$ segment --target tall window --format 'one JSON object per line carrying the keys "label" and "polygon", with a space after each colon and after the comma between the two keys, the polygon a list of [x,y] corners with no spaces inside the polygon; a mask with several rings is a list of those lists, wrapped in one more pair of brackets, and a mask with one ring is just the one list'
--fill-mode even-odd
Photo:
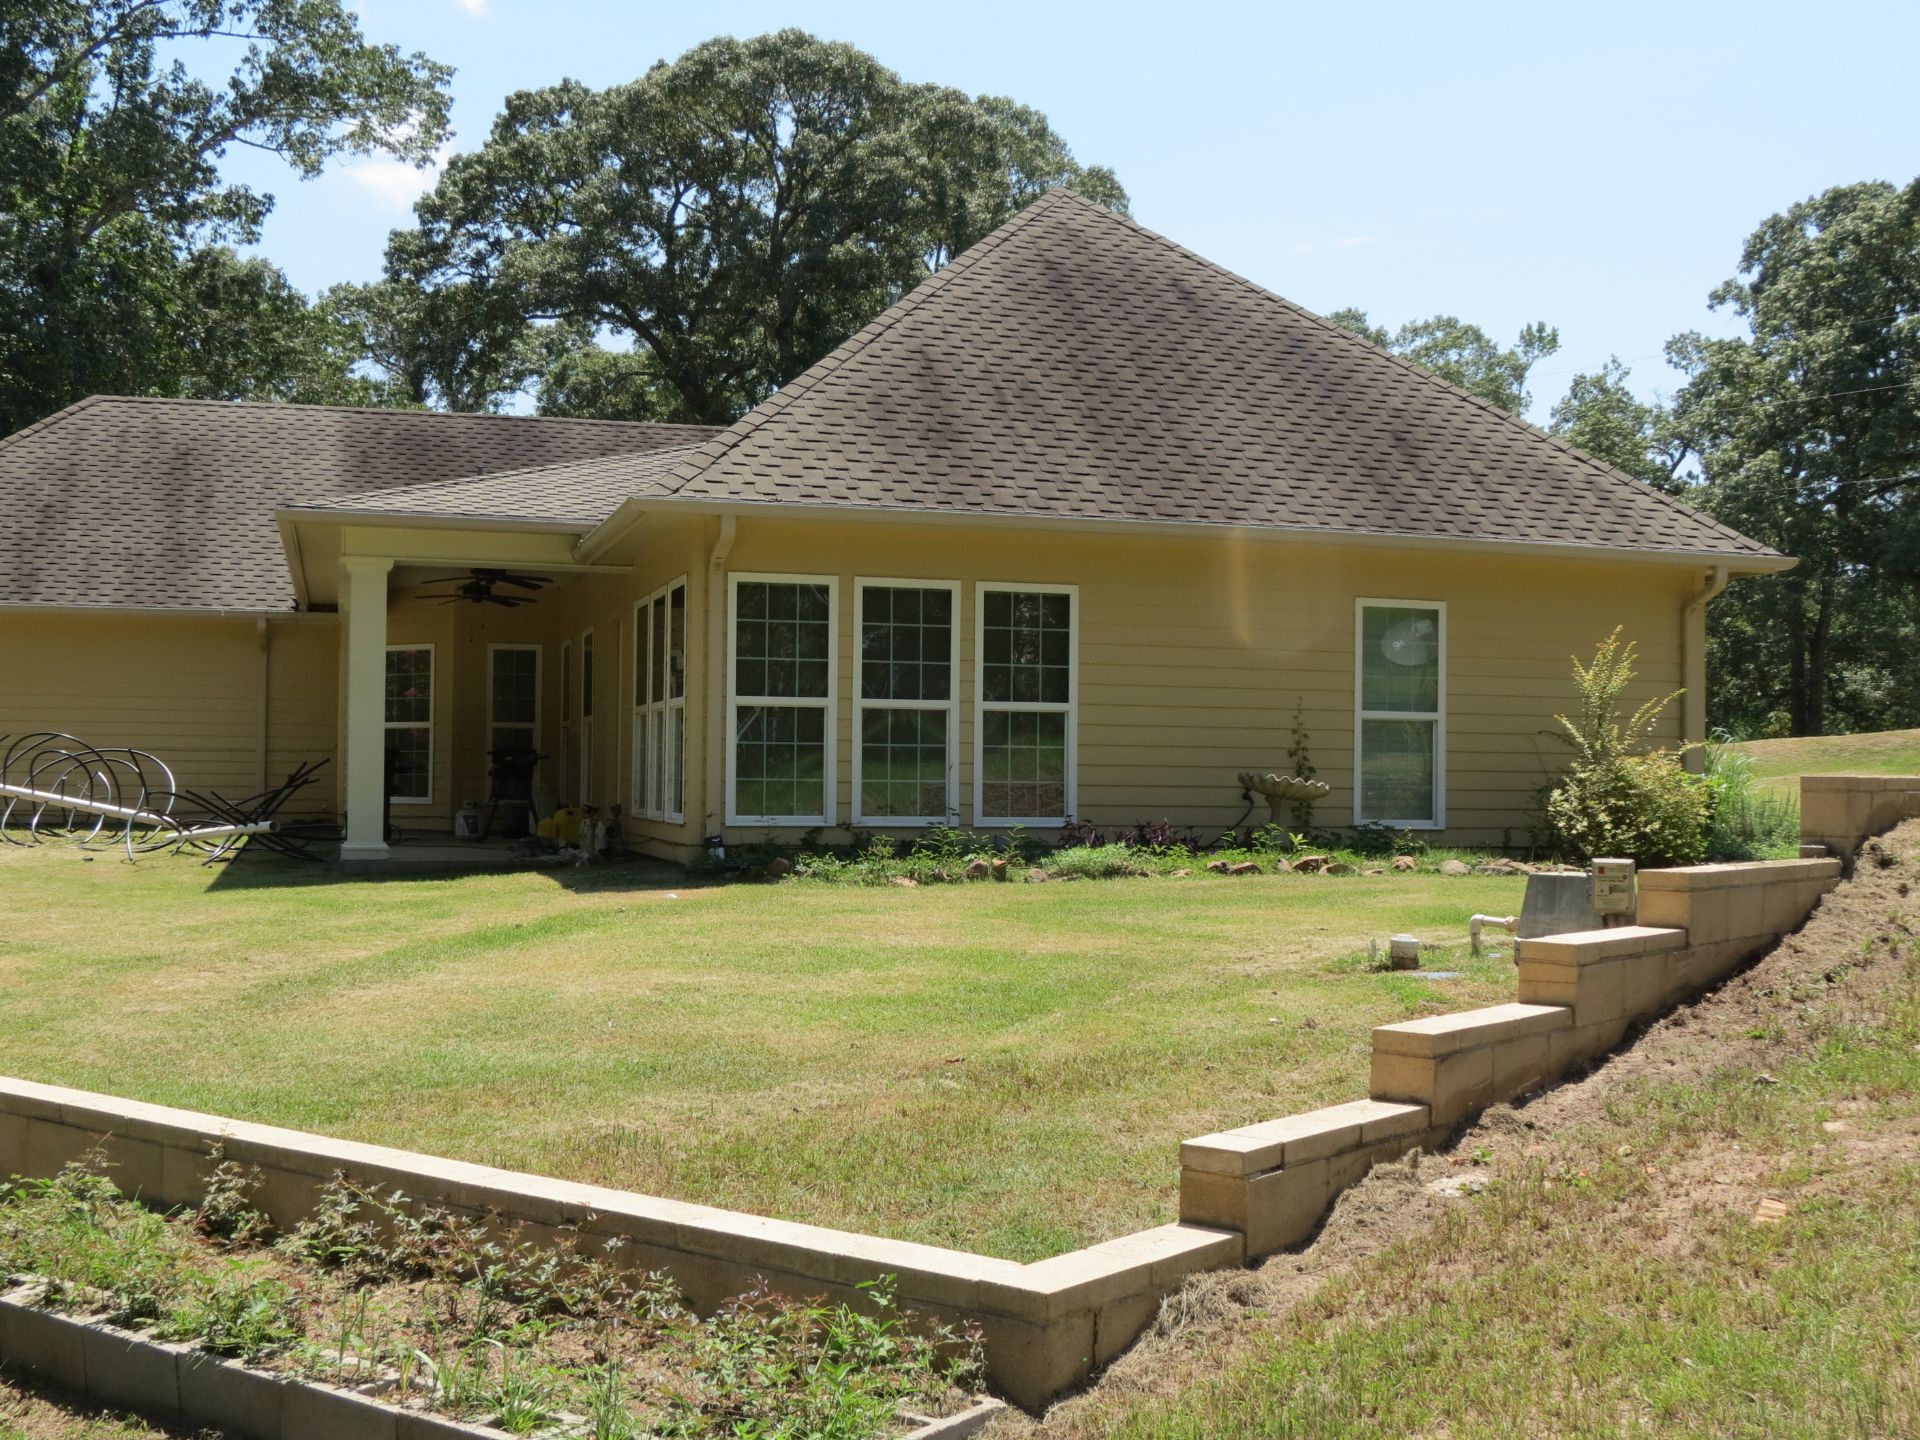
{"label": "tall window", "polygon": [[433,649],[431,645],[414,647],[388,646],[386,652],[384,712],[388,793],[394,800],[408,803],[429,802],[433,797]]}
{"label": "tall window", "polygon": [[1441,828],[1444,824],[1444,746],[1445,626],[1444,605],[1428,602],[1360,599],[1356,607],[1356,823],[1375,822],[1414,828]]}
{"label": "tall window", "polygon": [[578,757],[578,801],[583,805],[590,804],[593,787],[593,717],[596,685],[594,631],[590,628],[580,634],[579,677],[580,687],[578,713],[579,717],[577,737]]}
{"label": "tall window", "polygon": [[828,577],[740,575],[733,577],[731,599],[732,662],[729,679],[730,747],[729,818],[730,823],[832,824],[836,581]]}
{"label": "tall window", "polygon": [[[538,645],[493,645],[489,647],[489,724],[488,747],[494,764],[518,751],[523,755],[538,751],[541,650]],[[510,768],[493,780],[493,793],[501,799],[530,800],[532,767]]]}
{"label": "tall window", "polygon": [[958,584],[861,579],[856,585],[858,657],[855,764],[855,824],[944,824],[955,817],[953,748],[957,686]]}
{"label": "tall window", "polygon": [[976,824],[1059,824],[1071,817],[1075,803],[1075,726],[1077,638],[1077,592],[1073,586],[982,586],[977,594],[977,698],[975,810]]}
{"label": "tall window", "polygon": [[656,820],[681,821],[684,816],[686,586],[684,580],[674,582],[636,606],[634,636],[633,812]]}

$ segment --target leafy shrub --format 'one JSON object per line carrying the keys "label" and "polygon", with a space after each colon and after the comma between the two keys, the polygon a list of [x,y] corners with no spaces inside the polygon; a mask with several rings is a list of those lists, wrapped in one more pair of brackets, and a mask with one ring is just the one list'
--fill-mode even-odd
{"label": "leafy shrub", "polygon": [[303,1334],[303,1310],[298,1296],[285,1282],[271,1277],[249,1275],[243,1266],[198,1279],[176,1303],[161,1324],[161,1333],[170,1340],[196,1342],[211,1352],[253,1363],[291,1347]]}
{"label": "leafy shrub", "polygon": [[1375,858],[1395,856],[1403,854],[1417,855],[1424,854],[1429,848],[1425,839],[1414,832],[1396,828],[1381,822],[1367,822],[1355,826],[1347,848],[1362,858]]}
{"label": "leafy shrub", "polygon": [[1600,855],[1631,858],[1646,866],[1697,863],[1706,856],[1712,797],[1705,780],[1684,770],[1679,752],[1646,748],[1662,713],[1681,691],[1647,701],[1629,715],[1622,712],[1625,692],[1634,678],[1635,645],[1616,630],[1599,645],[1590,665],[1574,661],[1574,679],[1581,703],[1579,717],[1557,716],[1575,758],[1546,801],[1544,823],[1549,845],[1561,854],[1584,861]]}

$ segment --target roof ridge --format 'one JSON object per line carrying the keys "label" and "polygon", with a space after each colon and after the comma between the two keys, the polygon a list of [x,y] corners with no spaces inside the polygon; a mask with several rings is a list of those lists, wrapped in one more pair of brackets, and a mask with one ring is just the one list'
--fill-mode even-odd
{"label": "roof ridge", "polygon": [[1572,455],[1605,478],[1622,481],[1730,537],[1751,540],[1722,521],[1604,461],[1423,366],[1380,347],[1371,340],[1186,247],[1128,216],[1085,201],[1096,213],[1137,231],[1142,237],[1163,246],[1325,330],[1348,341],[1501,420]]}
{"label": "roof ridge", "polygon": [[587,456],[535,466],[527,466],[364,491],[334,501],[286,505],[287,509],[310,509],[353,508],[352,503],[484,483],[509,481],[586,468],[604,468],[620,463],[635,463],[694,449],[705,442],[691,441],[676,445],[604,456]]}
{"label": "roof ridge", "polygon": [[0,453],[20,441],[40,433],[94,405],[105,397],[96,394],[84,397],[45,416],[0,439]]}
{"label": "roof ridge", "polygon": [[745,437],[782,412],[821,380],[860,353],[905,317],[1006,243],[1007,239],[1064,197],[1095,209],[1105,209],[1061,186],[1049,189],[937,271],[932,272],[903,296],[717,435],[703,444],[701,452],[676,469],[668,493],[677,494],[706,471]]}
{"label": "roof ridge", "polygon": [[[623,428],[675,428],[716,430],[725,428],[701,421],[634,421],[585,416],[526,415],[495,412],[440,410],[419,406],[373,406],[248,399],[232,400],[120,394],[100,391],[66,408],[72,410],[97,402],[266,411],[350,413],[439,420],[448,419],[590,425]],[[31,427],[14,434],[25,434]]]}

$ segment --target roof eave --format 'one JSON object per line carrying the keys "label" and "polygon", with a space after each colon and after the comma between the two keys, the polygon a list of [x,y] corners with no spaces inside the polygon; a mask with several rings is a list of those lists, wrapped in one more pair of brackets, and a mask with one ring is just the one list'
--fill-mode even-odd
{"label": "roof eave", "polygon": [[655,495],[629,498],[574,546],[576,557],[585,560],[605,551],[650,511],[737,515],[754,510],[893,523],[988,524],[1024,529],[1131,534],[1190,535],[1221,533],[1358,546],[1389,547],[1633,563],[1725,566],[1734,576],[1780,573],[1798,565],[1798,559],[1776,553],[1742,554],[1737,552],[1571,544],[1478,537],[1454,537],[1342,529],[1139,519],[1021,514],[999,511],[962,511],[825,502],[800,502]]}

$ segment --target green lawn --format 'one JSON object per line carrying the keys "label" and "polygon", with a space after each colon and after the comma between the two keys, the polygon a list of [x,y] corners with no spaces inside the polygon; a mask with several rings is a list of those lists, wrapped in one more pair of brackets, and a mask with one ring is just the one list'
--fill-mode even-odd
{"label": "green lawn", "polygon": [[1812,773],[1840,773],[1894,775],[1920,775],[1920,729],[1877,732],[1853,735],[1778,739],[1742,742],[1728,748],[1753,756],[1756,777],[1782,786],[1795,785],[1801,775]]}
{"label": "green lawn", "polygon": [[1521,879],[1422,875],[1214,877],[874,888],[787,883],[698,888],[664,868],[353,881],[284,862],[244,860],[223,873],[184,860],[0,849],[0,1072],[790,1218],[1030,1259],[1172,1218],[1181,1138],[1365,1094],[1369,1027],[1434,1007],[1459,1008],[1511,999],[1511,964],[1481,960],[1452,982],[1367,971],[1366,941],[1398,931],[1461,938],[1470,913],[1518,910]]}
{"label": "green lawn", "polygon": [[1477,1174],[1486,1190],[1409,1226],[1385,1249],[1324,1254],[1330,1242],[1272,1264],[1277,1279],[1221,1324],[1162,1347],[1148,1366],[1118,1377],[1037,1428],[1016,1421],[993,1432],[1010,1440],[1355,1440],[1766,1436],[1790,1440],[1920,1435],[1920,895],[1920,827],[1906,828],[1891,867],[1832,896],[1807,929],[1750,976],[1640,1043],[1657,1052],[1617,1081],[1602,1069],[1586,1097],[1561,1093],[1466,1135],[1452,1156],[1428,1157],[1398,1193],[1411,1211],[1434,1176]]}

